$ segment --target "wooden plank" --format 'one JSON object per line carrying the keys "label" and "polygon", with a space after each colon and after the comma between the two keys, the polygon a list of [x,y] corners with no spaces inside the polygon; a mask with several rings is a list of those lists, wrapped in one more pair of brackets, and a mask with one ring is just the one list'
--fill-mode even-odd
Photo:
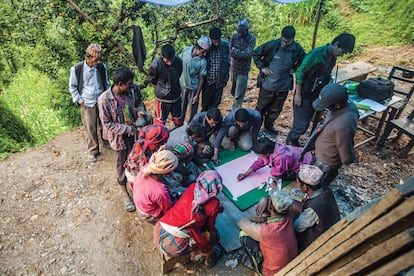
{"label": "wooden plank", "polygon": [[218,198],[223,206],[225,210],[217,216],[216,223],[216,227],[219,233],[220,237],[220,242],[227,253],[240,248],[241,246],[239,239],[239,234],[240,230],[237,224],[239,220],[243,217],[248,216],[255,216],[255,206],[252,207],[243,212],[234,205],[223,193],[219,193]]}
{"label": "wooden plank", "polygon": [[[400,221],[407,221],[412,225],[414,222],[413,218],[414,214],[413,205],[414,207],[414,196],[412,196],[379,219],[370,224],[366,227],[353,235],[352,238],[340,243],[335,244],[336,249],[327,251],[323,249],[318,260],[310,266],[306,267],[302,272],[306,275],[316,273],[326,267],[333,262],[334,262],[361,244],[367,239],[389,228],[395,227]],[[353,229],[349,229],[349,231],[354,233]],[[356,220],[353,224],[358,222],[360,220]],[[349,232],[345,230],[344,232]]]}
{"label": "wooden plank", "polygon": [[[336,78],[336,83],[340,83],[345,81],[348,80],[354,80],[359,81],[366,78],[367,75],[377,70],[377,67],[374,66],[368,63],[360,61],[344,66],[338,67],[338,72]],[[336,74],[334,69],[332,73]]]}
{"label": "wooden plank", "polygon": [[[351,238],[356,233],[360,231],[369,224],[405,199],[406,194],[411,194],[414,189],[413,182],[406,187],[402,187],[406,185],[402,185],[397,189],[395,189],[386,194],[378,203],[356,220],[349,223],[345,220],[340,221],[341,226],[330,229],[315,241],[309,247],[293,260],[283,269],[276,275],[285,275],[291,271],[297,274],[317,261],[328,252],[335,250],[337,246]],[[323,245],[323,250],[315,251],[315,247],[317,249]]]}
{"label": "wooden plank", "polygon": [[410,245],[414,243],[414,229],[410,228],[400,233],[367,251],[362,255],[347,264],[339,269],[335,269],[332,271],[325,271],[325,270],[317,274],[324,275],[324,274],[329,275],[337,276],[354,274],[359,273],[364,273],[364,270],[372,266],[391,255],[397,252],[405,247]]}
{"label": "wooden plank", "polygon": [[386,264],[375,270],[366,275],[372,276],[383,275],[397,275],[398,273],[408,269],[414,266],[414,249],[411,249],[411,250],[404,254],[394,259]]}

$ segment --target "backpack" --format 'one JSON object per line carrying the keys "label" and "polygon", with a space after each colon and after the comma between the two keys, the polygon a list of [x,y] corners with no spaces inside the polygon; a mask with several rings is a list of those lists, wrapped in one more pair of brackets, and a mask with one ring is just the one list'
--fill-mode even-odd
{"label": "backpack", "polygon": [[361,81],[358,87],[358,93],[361,98],[371,99],[380,103],[384,104],[386,100],[390,99],[393,95],[394,89],[394,83],[388,79],[380,77],[371,78],[366,80]]}

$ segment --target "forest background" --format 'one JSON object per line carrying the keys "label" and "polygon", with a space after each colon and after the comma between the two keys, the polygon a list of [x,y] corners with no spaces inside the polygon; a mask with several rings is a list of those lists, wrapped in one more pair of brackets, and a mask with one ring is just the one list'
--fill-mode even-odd
{"label": "forest background", "polygon": [[[240,18],[248,17],[251,31],[256,36],[257,46],[269,40],[280,37],[281,29],[287,25],[293,25],[297,31],[296,39],[308,53],[311,48],[314,29],[319,4],[319,0],[312,0],[286,5],[277,4],[269,0],[194,0],[180,7],[162,7],[131,0],[62,1],[58,0],[37,1],[33,0],[5,0],[0,3],[0,159],[12,153],[45,143],[54,137],[81,124],[79,110],[72,102],[68,89],[69,68],[77,62],[84,59],[87,44],[96,43],[102,45],[104,56],[103,62],[107,65],[109,74],[121,64],[135,69],[137,84],[145,84],[146,75],[138,70],[132,58],[132,26],[136,25],[142,28],[148,55],[143,69],[158,55],[160,46],[175,37],[176,52],[180,53],[184,45],[193,45],[201,34],[208,34],[209,27],[218,26],[223,30],[223,39],[230,39]],[[352,56],[356,57],[364,54],[368,48],[413,44],[414,40],[414,0],[403,1],[357,0],[325,0],[317,35],[316,47],[328,43],[338,34],[345,31],[353,33],[358,41]],[[154,97],[149,86],[141,90],[146,98]],[[408,60],[395,60],[393,65],[412,66]],[[382,60],[376,60],[377,65],[381,65]]]}

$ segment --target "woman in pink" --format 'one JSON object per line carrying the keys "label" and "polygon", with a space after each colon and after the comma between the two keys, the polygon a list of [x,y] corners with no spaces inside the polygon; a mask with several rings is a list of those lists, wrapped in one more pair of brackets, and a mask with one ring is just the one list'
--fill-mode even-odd
{"label": "woman in pink", "polygon": [[[216,218],[220,210],[220,203],[216,196],[222,187],[221,178],[219,174],[213,170],[208,170],[201,173],[198,177],[195,183],[191,184],[175,204],[156,224],[154,230],[154,242],[167,258],[184,255],[189,253],[206,256],[206,265],[212,267],[216,262],[218,258],[218,251],[214,250],[217,239],[217,231],[215,227]],[[190,239],[195,240],[195,245],[190,246]]]}
{"label": "woman in pink", "polygon": [[172,172],[178,165],[178,159],[171,151],[165,150],[156,152],[152,155],[147,165],[141,169],[136,177],[135,177],[133,185],[133,198],[137,211],[141,218],[154,225],[164,213],[172,207],[172,202],[167,188],[161,181],[161,177]]}
{"label": "woman in pink", "polygon": [[310,164],[313,157],[309,151],[305,154],[302,162],[298,161],[303,148],[283,144],[271,141],[269,138],[265,137],[257,140],[252,149],[259,157],[249,168],[246,172],[239,174],[237,178],[240,181],[257,170],[267,165],[271,167],[270,173],[273,177],[293,180],[296,179],[296,175],[299,170],[301,164]]}

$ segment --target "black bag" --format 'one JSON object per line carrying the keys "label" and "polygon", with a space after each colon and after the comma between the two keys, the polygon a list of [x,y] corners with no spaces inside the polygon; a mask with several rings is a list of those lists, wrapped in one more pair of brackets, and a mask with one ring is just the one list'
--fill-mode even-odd
{"label": "black bag", "polygon": [[394,89],[394,83],[388,79],[378,77],[361,81],[358,87],[358,93],[360,97],[374,100],[382,104],[384,104],[386,100],[392,97]]}

